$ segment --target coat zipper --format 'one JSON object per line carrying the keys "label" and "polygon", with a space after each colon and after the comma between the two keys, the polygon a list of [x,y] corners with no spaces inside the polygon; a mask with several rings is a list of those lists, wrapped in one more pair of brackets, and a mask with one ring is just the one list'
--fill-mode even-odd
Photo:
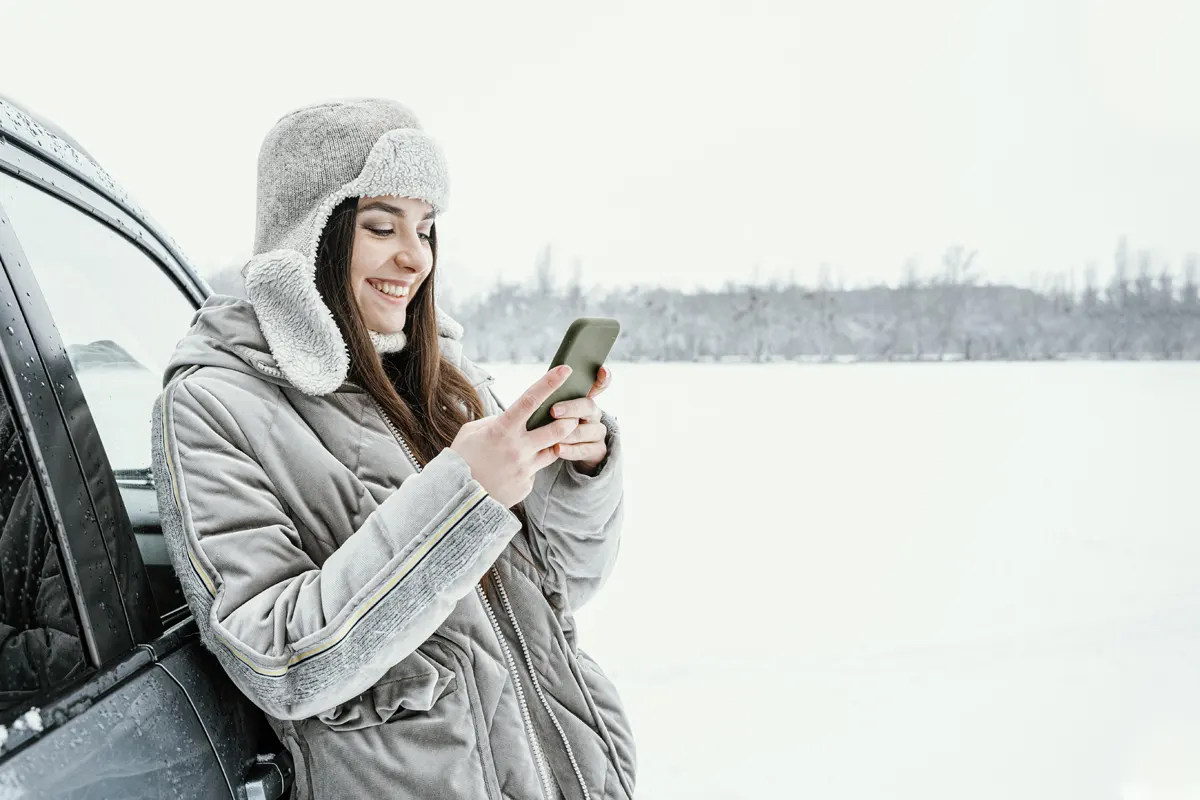
{"label": "coat zipper", "polygon": [[[520,710],[535,762],[535,766],[546,798],[548,800],[554,796],[541,744],[537,736],[525,698],[523,688],[513,655],[503,635],[491,605],[481,586],[477,584],[475,588],[483,603],[493,629],[504,653],[508,669],[515,686]],[[422,468],[407,443],[390,417],[376,401],[375,406],[396,440],[401,446],[417,472],[421,472]],[[537,686],[536,677],[533,684]],[[574,764],[574,756],[570,757]]]}
{"label": "coat zipper", "polygon": [[380,415],[387,425],[396,440],[400,445],[404,451],[417,472],[421,472],[422,468],[409,446],[402,436],[390,417],[379,404],[377,401],[373,401]]}
{"label": "coat zipper", "polygon": [[584,800],[590,800],[590,794],[575,756],[565,733],[560,723],[550,706],[543,692],[533,666],[531,654],[508,599],[507,593],[496,568],[492,567],[491,571],[495,580],[502,604],[515,631],[521,647],[535,692],[554,725],[561,739],[584,796]]}
{"label": "coat zipper", "polygon": [[546,767],[544,753],[529,712],[518,670],[511,650],[502,632],[491,604],[481,586],[476,585],[476,592],[481,599],[495,633],[503,650],[510,676],[513,680],[526,732],[529,737],[544,795],[548,799],[556,796],[550,782],[549,771]]}

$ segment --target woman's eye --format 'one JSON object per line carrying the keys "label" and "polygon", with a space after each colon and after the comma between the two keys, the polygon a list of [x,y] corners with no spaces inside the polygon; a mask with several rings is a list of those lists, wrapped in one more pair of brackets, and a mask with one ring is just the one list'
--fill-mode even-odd
{"label": "woman's eye", "polygon": [[[391,229],[377,228],[369,226],[364,226],[368,231],[377,236],[384,237],[392,234],[395,230]],[[431,239],[430,234],[418,232],[418,237],[430,242]]]}

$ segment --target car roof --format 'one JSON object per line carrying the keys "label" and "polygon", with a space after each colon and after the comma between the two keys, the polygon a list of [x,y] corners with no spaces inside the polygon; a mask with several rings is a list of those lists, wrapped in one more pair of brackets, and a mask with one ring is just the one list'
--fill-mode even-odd
{"label": "car roof", "polygon": [[90,160],[95,161],[81,144],[51,121],[42,116],[36,114],[28,108],[5,94],[0,93],[0,104],[6,104],[20,111],[47,130],[65,141]]}
{"label": "car roof", "polygon": [[118,205],[156,236],[171,253],[182,268],[201,284],[205,285],[178,245],[128,194],[73,137],[49,120],[34,113],[8,96],[0,94],[0,135],[11,139],[57,166],[74,175]]}

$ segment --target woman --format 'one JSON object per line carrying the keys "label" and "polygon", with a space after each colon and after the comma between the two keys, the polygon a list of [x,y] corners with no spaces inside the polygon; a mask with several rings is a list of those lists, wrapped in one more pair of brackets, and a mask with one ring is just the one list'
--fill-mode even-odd
{"label": "woman", "polygon": [[524,421],[565,379],[566,367],[547,373],[506,410],[494,396],[489,375],[462,356],[462,328],[435,306],[436,218],[446,207],[446,168],[441,151],[406,107],[383,99],[309,105],[280,119],[259,152],[256,252],[243,271],[249,301],[214,295],[199,311],[171,360],[153,420],[154,464],[165,539],[203,638],[238,687],[265,711],[296,762],[297,798],[630,798],[634,792],[635,752],[630,728],[614,686],[577,645],[572,615],[601,587],[614,564],[623,512],[621,446],[614,418],[599,410],[594,397],[611,382],[603,372],[587,397],[565,403],[563,418],[530,432]]}

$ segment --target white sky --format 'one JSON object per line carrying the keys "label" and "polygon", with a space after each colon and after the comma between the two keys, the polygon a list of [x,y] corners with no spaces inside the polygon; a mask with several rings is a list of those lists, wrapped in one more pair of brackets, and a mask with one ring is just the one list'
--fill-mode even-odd
{"label": "white sky", "polygon": [[1177,265],[1184,253],[1200,249],[1200,102],[1200,4],[1192,0],[895,0],[672,2],[618,0],[602,4],[456,2],[320,4],[309,2],[106,3],[0,1],[0,89],[74,134],[174,237],[202,272],[242,263],[251,253],[257,147],[275,119],[295,106],[329,97],[387,95],[410,105],[446,150],[451,172],[451,209],[440,223],[442,278],[457,290],[530,275],[539,248],[552,242],[561,275],[580,258],[586,283],[712,286],[757,275],[815,280],[821,261],[849,283],[897,279],[909,255],[932,271],[946,246],[959,243],[981,250],[977,263],[991,278],[1026,283],[1031,273],[1081,269],[1091,259],[1107,272],[1119,234]]}

